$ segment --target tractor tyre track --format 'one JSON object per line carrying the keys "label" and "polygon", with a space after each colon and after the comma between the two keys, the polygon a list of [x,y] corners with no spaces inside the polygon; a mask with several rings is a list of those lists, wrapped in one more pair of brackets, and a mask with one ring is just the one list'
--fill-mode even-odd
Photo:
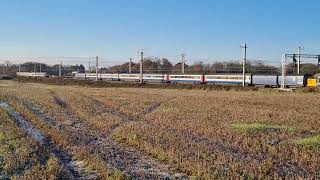
{"label": "tractor tyre track", "polygon": [[[213,153],[217,154],[222,153],[239,161],[246,163],[250,163],[254,161],[262,164],[268,160],[266,154],[261,153],[253,154],[244,150],[234,147],[225,144],[225,143],[218,141],[213,141],[207,138],[189,131],[172,128],[167,128],[162,130],[174,134],[171,136],[181,136],[181,139],[189,139],[193,143],[199,144],[204,144],[212,154]],[[151,106],[143,117],[142,119],[132,118],[127,115],[113,109],[111,110],[105,104],[98,100],[94,98],[90,98],[94,104],[98,107],[108,110],[105,112],[112,112],[113,115],[121,114],[121,116],[117,116],[123,120],[123,123],[113,128],[109,133],[111,133],[122,127],[125,124],[135,124],[140,123],[143,121],[145,126],[152,126],[147,122],[142,120],[149,114],[153,113],[160,107],[162,103],[156,103]],[[313,173],[304,168],[290,162],[290,161],[286,161],[280,164],[275,164],[274,167],[277,173],[282,177],[290,176],[299,175],[303,177],[307,177]]]}
{"label": "tractor tyre track", "polygon": [[[56,103],[58,103],[61,108],[61,115],[65,116],[70,122],[69,126],[57,123],[58,117],[51,117],[40,109],[42,108],[29,102],[24,101],[25,106],[32,111],[33,114],[37,116],[49,125],[55,127],[61,128],[72,136],[78,136],[79,141],[89,146],[93,153],[101,155],[111,170],[120,170],[130,177],[134,179],[188,179],[188,177],[183,174],[177,173],[166,165],[158,162],[151,157],[140,152],[134,149],[131,149],[113,141],[108,135],[99,135],[91,125],[83,119],[72,113],[72,109],[69,109],[68,104],[63,101],[64,100],[53,94]],[[118,116],[125,121],[128,122],[137,120],[119,112],[111,110],[108,110],[108,112]]]}
{"label": "tractor tyre track", "polygon": [[6,112],[10,114],[10,115],[20,127],[24,129],[27,133],[41,144],[57,157],[64,167],[65,169],[71,177],[67,177],[69,178],[76,179],[92,179],[92,177],[86,176],[82,176],[82,170],[76,167],[75,166],[74,162],[72,160],[72,156],[71,156],[67,153],[59,149],[52,141],[48,139],[43,135],[41,131],[40,131],[34,127],[25,119],[11,106],[6,102],[0,102],[0,108],[4,109]]}

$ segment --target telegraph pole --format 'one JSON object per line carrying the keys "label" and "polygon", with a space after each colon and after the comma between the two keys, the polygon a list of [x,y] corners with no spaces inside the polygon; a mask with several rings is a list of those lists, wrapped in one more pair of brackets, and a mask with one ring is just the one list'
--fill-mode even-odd
{"label": "telegraph pole", "polygon": [[62,60],[60,60],[59,69],[59,77],[62,78]]}
{"label": "telegraph pole", "polygon": [[282,77],[281,88],[284,89],[286,88],[286,71],[287,59],[287,55],[285,54],[283,54],[282,59],[282,65],[281,69],[282,73]]}
{"label": "telegraph pole", "polygon": [[132,65],[132,58],[129,58],[129,74],[131,74],[132,70],[131,63]]}
{"label": "telegraph pole", "polygon": [[21,64],[19,64],[19,72],[21,72]]}
{"label": "telegraph pole", "polygon": [[40,62],[40,70],[39,70],[41,74],[42,70],[42,64]]}
{"label": "telegraph pole", "polygon": [[182,74],[185,74],[185,54],[182,53],[181,56],[181,69],[182,67],[181,71],[182,69]]}
{"label": "telegraph pole", "polygon": [[300,58],[301,54],[301,51],[305,49],[304,48],[300,46],[298,48],[298,59],[297,72],[298,76],[300,74],[300,70],[301,56]]}
{"label": "telegraph pole", "polygon": [[98,81],[98,56],[96,56],[96,81]]}
{"label": "telegraph pole", "polygon": [[36,77],[36,62],[34,65],[34,74]]}
{"label": "telegraph pole", "polygon": [[8,77],[9,65],[9,64],[7,62],[6,74]]}
{"label": "telegraph pole", "polygon": [[248,47],[246,42],[244,45],[241,45],[241,48],[245,49],[244,50],[243,65],[243,87],[247,86],[246,85],[246,80],[245,82],[246,77],[245,79],[246,72],[246,68],[247,54],[247,49]]}
{"label": "telegraph pole", "polygon": [[91,65],[89,60],[88,73],[92,72],[91,71]]}
{"label": "telegraph pole", "polygon": [[143,83],[143,54],[144,56],[143,49],[140,54],[141,58],[140,59],[140,83]]}

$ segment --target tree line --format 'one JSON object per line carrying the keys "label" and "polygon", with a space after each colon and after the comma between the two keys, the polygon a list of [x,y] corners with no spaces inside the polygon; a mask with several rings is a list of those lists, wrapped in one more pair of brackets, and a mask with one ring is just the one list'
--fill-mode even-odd
{"label": "tree line", "polygon": [[[50,75],[58,76],[59,75],[59,71],[60,65],[58,64],[52,65],[48,65],[43,63],[33,62],[27,62],[19,65],[10,63],[11,62],[5,62],[7,63],[1,65],[0,68],[0,74],[3,75],[15,76],[18,71],[19,73],[19,68],[21,72],[45,72]],[[81,64],[79,65],[66,65],[62,66],[61,71],[63,75],[71,75],[73,71],[81,72],[85,73],[85,67]]]}
{"label": "tree line", "polygon": [[[204,63],[200,61],[194,63],[190,65],[186,63],[184,65],[185,73],[192,74],[212,74],[225,73],[229,74],[236,73],[242,73],[243,70],[242,63],[234,61],[229,61],[210,63]],[[145,58],[143,62],[143,68],[144,72],[153,73],[182,73],[182,63],[180,62],[174,64],[169,61],[169,59],[163,58]],[[255,63],[247,62],[246,69],[247,73],[271,74],[279,73],[279,68],[275,66],[265,64],[260,62]],[[122,64],[113,66],[108,68],[104,68],[103,71],[111,73],[128,73],[129,67],[129,62]],[[131,63],[132,73],[139,73],[140,67],[140,63]]]}

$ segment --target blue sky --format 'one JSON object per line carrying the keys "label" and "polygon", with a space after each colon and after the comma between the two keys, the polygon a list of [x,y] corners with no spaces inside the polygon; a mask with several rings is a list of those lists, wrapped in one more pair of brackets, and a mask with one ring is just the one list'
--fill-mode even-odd
{"label": "blue sky", "polygon": [[199,60],[210,62],[221,60],[239,59],[243,56],[239,45],[246,41],[249,45],[248,53],[250,59],[261,59],[267,62],[279,63],[282,53],[294,51],[297,46],[304,45],[306,53],[320,53],[320,35],[319,31],[320,1],[316,0],[303,1],[299,0],[26,0],[1,0],[0,5],[0,57],[48,57],[67,56],[78,57],[98,55],[106,59],[102,61],[123,62],[129,57],[137,57],[136,52],[138,48],[143,48],[147,56],[157,56],[173,58],[174,61],[178,61],[178,54],[182,51],[186,52],[189,63]]}

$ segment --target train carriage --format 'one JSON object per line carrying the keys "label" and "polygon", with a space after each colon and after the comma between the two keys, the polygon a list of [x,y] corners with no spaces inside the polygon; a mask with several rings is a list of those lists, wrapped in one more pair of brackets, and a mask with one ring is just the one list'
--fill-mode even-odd
{"label": "train carriage", "polygon": [[[96,73],[86,73],[85,76],[85,78],[91,80],[95,80],[97,77]],[[100,79],[101,78],[101,74],[98,74],[98,79]]]}
{"label": "train carriage", "polygon": [[138,82],[140,79],[140,74],[119,74],[119,80],[122,81],[131,81]]}
{"label": "train carriage", "polygon": [[280,76],[277,75],[252,75],[252,85],[258,86],[275,87],[279,86],[279,81],[278,77]]}
{"label": "train carriage", "polygon": [[74,78],[79,79],[85,79],[86,78],[86,74],[84,73],[74,73]]}
{"label": "train carriage", "polygon": [[47,77],[47,73],[45,72],[17,72],[17,74],[16,72],[17,76],[32,77]]}
{"label": "train carriage", "polygon": [[107,80],[118,81],[119,79],[119,74],[101,74],[100,76],[102,80]]}
{"label": "train carriage", "polygon": [[169,75],[168,77],[168,81],[171,83],[185,83],[202,84],[204,81],[204,76],[202,75]]}
{"label": "train carriage", "polygon": [[165,83],[167,80],[167,75],[163,74],[143,74],[143,81],[150,82],[158,82]]}
{"label": "train carriage", "polygon": [[[305,86],[304,80],[305,82],[305,76],[298,76],[288,75],[287,77],[286,75],[285,82],[286,82],[286,86],[291,87],[301,87]],[[281,85],[283,80],[282,77],[283,76],[278,76],[279,85]]]}
{"label": "train carriage", "polygon": [[[243,83],[243,75],[238,74],[236,75],[204,75],[204,82],[210,84],[225,84],[234,85],[238,85]],[[246,84],[251,84],[251,75],[246,75],[245,78],[246,78],[245,80]]]}

